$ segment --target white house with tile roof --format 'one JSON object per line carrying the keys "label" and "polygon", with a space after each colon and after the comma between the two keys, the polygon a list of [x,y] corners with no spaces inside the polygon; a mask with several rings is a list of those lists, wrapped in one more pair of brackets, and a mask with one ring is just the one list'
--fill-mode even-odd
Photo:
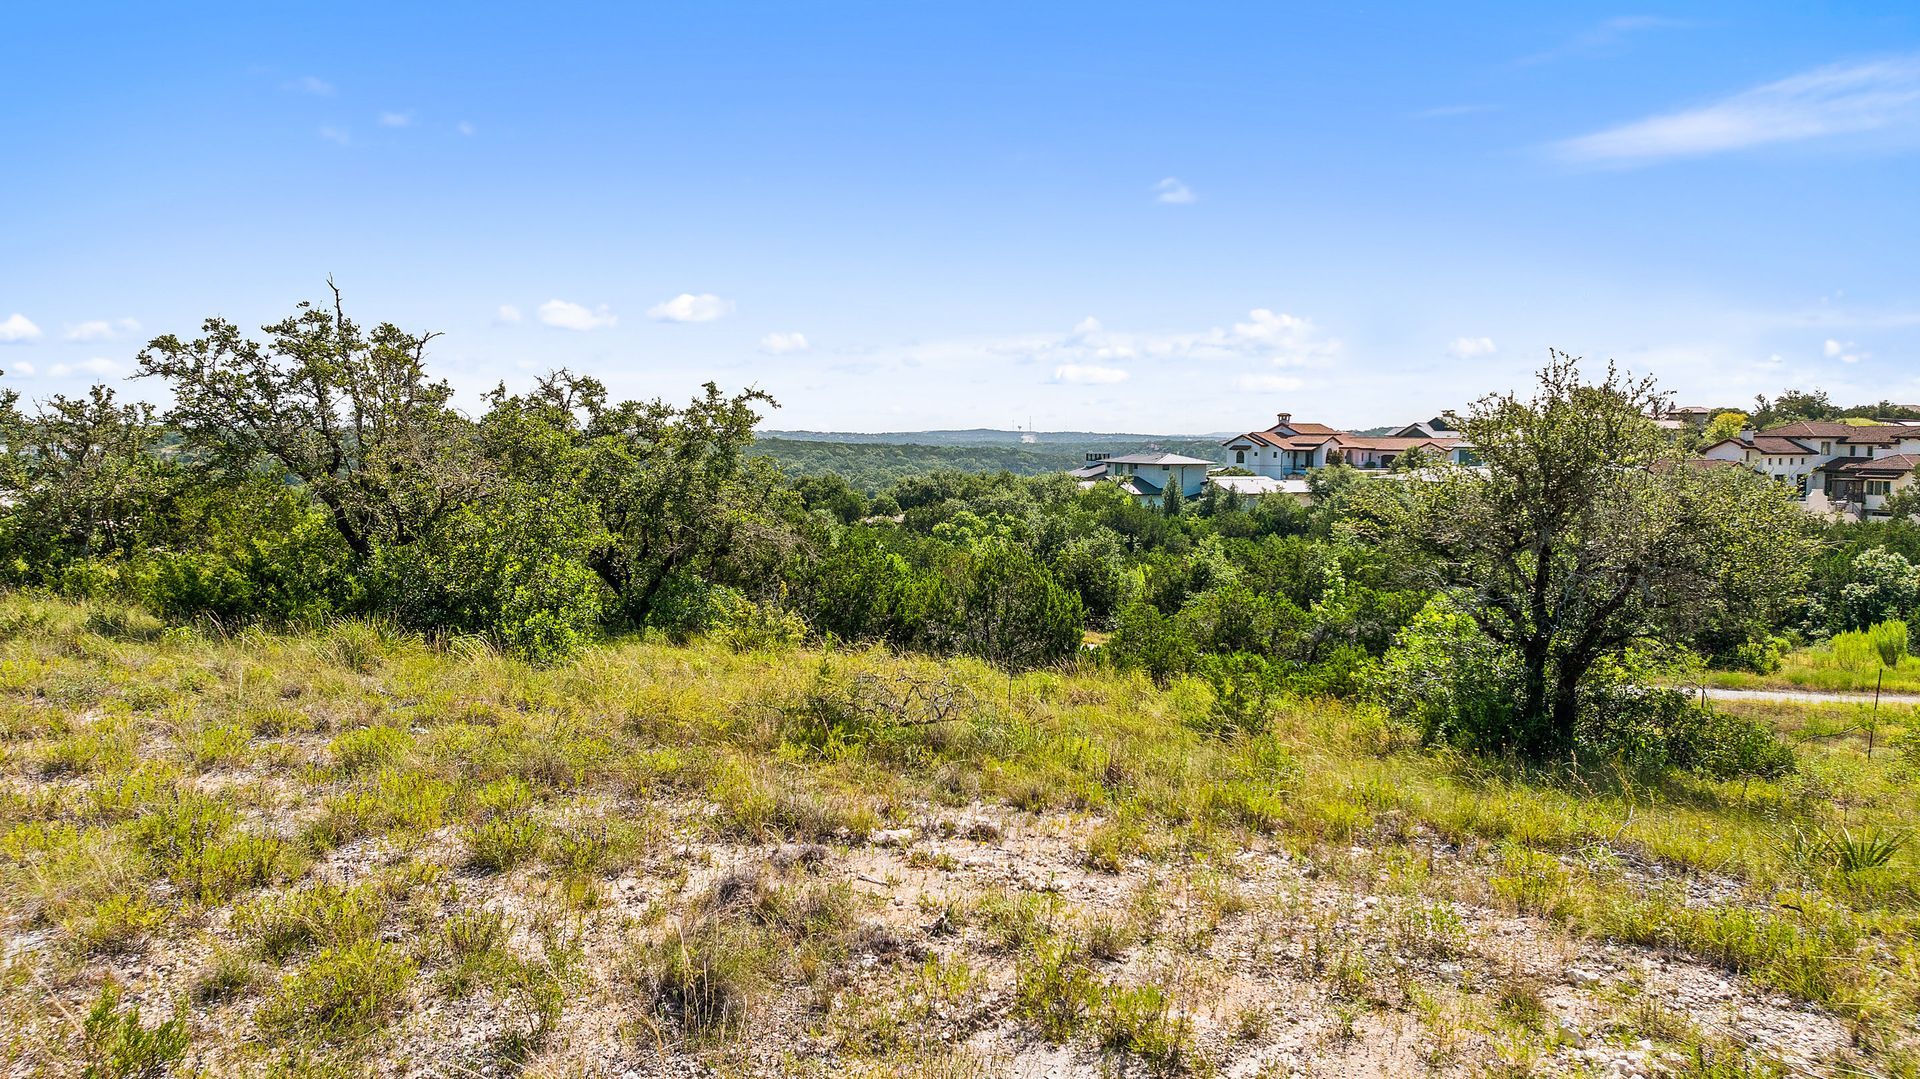
{"label": "white house with tile roof", "polygon": [[1793,487],[1797,497],[1809,511],[1863,517],[1878,514],[1889,496],[1915,483],[1915,469],[1920,466],[1920,428],[1901,424],[1854,425],[1841,422],[1805,421],[1778,425],[1760,431],[1748,430],[1703,449],[1704,459],[1736,462]]}

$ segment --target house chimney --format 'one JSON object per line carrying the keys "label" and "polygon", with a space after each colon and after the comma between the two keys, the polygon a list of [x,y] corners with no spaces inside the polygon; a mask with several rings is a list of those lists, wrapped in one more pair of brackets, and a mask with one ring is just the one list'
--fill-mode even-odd
{"label": "house chimney", "polygon": [[1277,415],[1277,426],[1286,426],[1290,425],[1291,416],[1291,412],[1279,412]]}

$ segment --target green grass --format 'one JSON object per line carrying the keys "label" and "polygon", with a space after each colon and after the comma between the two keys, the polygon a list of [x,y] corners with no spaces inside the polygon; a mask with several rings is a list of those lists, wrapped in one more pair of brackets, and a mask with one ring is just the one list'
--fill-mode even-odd
{"label": "green grass", "polygon": [[[1210,689],[1078,668],[1008,676],[971,660],[938,661],[869,650],[738,652],[717,642],[608,641],[567,665],[535,669],[484,649],[440,647],[362,622],[311,633],[154,631],[139,613],[0,594],[0,932],[51,943],[0,971],[0,1050],[51,1073],[86,1049],[78,1028],[110,970],[140,970],[145,1031],[171,1000],[223,1067],[266,1073],[297,1050],[301,1068],[380,1071],[444,1015],[485,1013],[497,1026],[455,1069],[570,1074],[563,1029],[592,1014],[611,1054],[684,1053],[743,1072],[743,1043],[833,1038],[849,1074],[939,1074],[944,1051],[993,1026],[1166,1070],[1205,1070],[1284,1025],[1245,1007],[1204,1024],[1215,948],[1317,985],[1344,1029],[1377,1012],[1417,1016],[1438,1058],[1540,1061],[1558,1035],[1539,987],[1484,969],[1486,942],[1461,911],[1526,915],[1576,938],[1637,943],[1697,959],[1843,1017],[1871,1074],[1895,1074],[1920,1001],[1920,737],[1914,708],[1882,708],[1870,757],[1858,706],[1735,703],[1797,743],[1800,766],[1781,779],[1740,781],[1525,769],[1423,749],[1377,710],[1322,701],[1285,702],[1264,734],[1210,735]],[[1761,1064],[1648,1012],[1617,1021],[1703,1060]],[[1281,860],[1345,896],[1329,907],[1263,887],[1245,867]],[[932,722],[907,707],[926,686],[950,687],[967,705]],[[1059,834],[1055,859],[998,877],[1001,859]],[[1472,987],[1422,983],[1437,967],[1478,965]],[[905,851],[867,845],[874,833],[902,827],[917,837]],[[100,1039],[133,1038],[123,1020],[102,1018]],[[823,737],[823,716],[858,714]]]}
{"label": "green grass", "polygon": [[1706,684],[1725,688],[1794,690],[1824,692],[1873,693],[1878,678],[1884,693],[1920,696],[1920,657],[1908,655],[1894,668],[1882,668],[1876,665],[1850,665],[1843,662],[1828,645],[1817,645],[1794,650],[1784,656],[1779,670],[1766,674],[1743,671],[1708,671],[1704,679]]}

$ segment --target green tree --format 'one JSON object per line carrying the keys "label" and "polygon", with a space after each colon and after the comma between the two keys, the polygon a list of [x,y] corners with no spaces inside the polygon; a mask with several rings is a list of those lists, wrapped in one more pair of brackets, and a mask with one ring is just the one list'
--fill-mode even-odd
{"label": "green tree", "polygon": [[186,342],[171,334],[153,339],[138,355],[140,376],[162,379],[175,400],[166,418],[201,462],[245,474],[267,465],[284,470],[329,511],[333,525],[358,559],[368,558],[378,546],[410,544],[443,517],[491,487],[491,472],[479,451],[471,424],[451,407],[452,387],[424,372],[425,348],[436,334],[411,334],[387,322],[368,333],[346,315],[339,290],[328,280],[334,299],[329,308],[302,303],[291,317],[263,328],[265,343],[253,341],[224,318],[207,319],[201,337]]}
{"label": "green tree", "polygon": [[1009,670],[1033,667],[1067,658],[1079,647],[1084,628],[1084,611],[1078,596],[1058,583],[1044,565],[1010,544],[994,544],[977,557],[964,594],[962,647]]}
{"label": "green tree", "polygon": [[1737,438],[1750,422],[1746,413],[1735,411],[1724,411],[1714,415],[1709,423],[1705,425],[1700,437],[1700,445],[1705,448],[1726,440]]}
{"label": "green tree", "polygon": [[1612,368],[1598,384],[1582,382],[1575,358],[1555,350],[1531,399],[1500,393],[1478,401],[1464,427],[1486,470],[1453,472],[1435,483],[1411,484],[1406,500],[1370,499],[1368,528],[1411,545],[1430,584],[1454,591],[1484,634],[1513,651],[1520,666],[1512,725],[1498,734],[1498,745],[1536,759],[1560,754],[1573,744],[1583,688],[1597,664],[1647,642],[1684,641],[1699,627],[1743,620],[1757,628],[1769,622],[1804,582],[1812,548],[1803,518],[1778,486],[1744,470],[1709,470],[1687,466],[1647,416],[1661,399],[1651,380],[1631,378]]}
{"label": "green tree", "polygon": [[30,416],[21,412],[11,396],[0,402],[0,492],[8,506],[8,544],[18,554],[50,568],[52,562],[107,556],[129,556],[145,549],[168,524],[167,503],[186,486],[182,470],[158,453],[162,434],[149,404],[120,402],[112,389],[95,385],[84,398],[53,397]]}

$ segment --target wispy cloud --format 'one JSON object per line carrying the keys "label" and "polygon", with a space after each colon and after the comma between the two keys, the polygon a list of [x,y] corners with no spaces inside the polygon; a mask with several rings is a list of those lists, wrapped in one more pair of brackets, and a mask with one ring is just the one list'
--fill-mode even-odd
{"label": "wispy cloud", "polygon": [[323,139],[341,146],[351,145],[351,134],[347,129],[333,126],[322,126],[317,133]]}
{"label": "wispy cloud", "polygon": [[512,324],[517,324],[523,321],[523,314],[517,306],[509,304],[502,304],[497,309],[493,321],[497,324],[507,325]]}
{"label": "wispy cloud", "polygon": [[1478,337],[1461,337],[1454,340],[1447,349],[1448,355],[1460,359],[1469,359],[1489,355],[1496,351],[1496,344],[1490,337],[1480,336]]}
{"label": "wispy cloud", "polygon": [[1864,358],[1870,357],[1871,353],[1859,350],[1853,342],[1843,342],[1830,338],[1823,343],[1823,355],[1830,359],[1836,359],[1843,363],[1850,364],[1858,363]]}
{"label": "wispy cloud", "polygon": [[99,376],[110,376],[120,373],[121,369],[120,365],[110,359],[97,357],[74,363],[57,363],[48,369],[48,374],[54,377],[65,377],[76,374],[87,374]]}
{"label": "wispy cloud", "polygon": [[540,305],[536,313],[543,324],[558,328],[584,332],[613,326],[617,324],[617,317],[604,305],[591,309],[583,305],[560,299],[552,299]]}
{"label": "wispy cloud", "polygon": [[683,294],[656,305],[647,311],[647,316],[653,320],[685,323],[714,321],[732,311],[732,303],[714,294]]}
{"label": "wispy cloud", "polygon": [[468,121],[461,121],[455,125],[455,131],[462,136],[471,136],[475,134],[477,129],[474,124]]}
{"label": "wispy cloud", "polygon": [[128,317],[109,320],[89,320],[68,327],[64,335],[65,340],[72,342],[86,342],[112,340],[128,334],[138,333],[141,325],[135,320]]}
{"label": "wispy cloud", "polygon": [[1128,379],[1131,375],[1126,370],[1102,365],[1069,363],[1057,366],[1053,373],[1054,381],[1066,384],[1089,385],[1103,385],[1119,383]]}
{"label": "wispy cloud", "polygon": [[809,351],[810,344],[804,334],[799,332],[771,332],[762,337],[759,344],[762,351],[773,354],[783,354]]}
{"label": "wispy cloud", "polygon": [[282,84],[282,89],[314,96],[330,97],[336,94],[336,87],[331,83],[315,76],[308,75],[294,79]]}
{"label": "wispy cloud", "polygon": [[38,326],[22,314],[16,312],[0,323],[0,343],[22,343],[35,340],[42,336],[42,332]]}
{"label": "wispy cloud", "polygon": [[1181,205],[1193,204],[1197,197],[1188,185],[1176,177],[1166,177],[1154,185],[1155,201],[1162,204]]}
{"label": "wispy cloud", "polygon": [[1559,158],[1575,164],[1625,166],[1742,150],[1767,145],[1920,126],[1920,54],[1868,62],[1828,66],[1755,87],[1711,104],[1648,118],[1557,143],[1553,148]]}
{"label": "wispy cloud", "polygon": [[1622,44],[1631,37],[1651,31],[1687,28],[1696,24],[1687,20],[1648,15],[1629,15],[1610,18],[1579,33],[1560,45],[1522,58],[1517,62],[1523,65],[1541,64],[1577,55],[1606,52]]}
{"label": "wispy cloud", "polygon": [[412,112],[390,111],[379,113],[378,120],[379,126],[394,128],[402,128],[412,126],[414,121]]}
{"label": "wispy cloud", "polygon": [[1235,388],[1249,392],[1285,392],[1301,389],[1305,384],[1304,380],[1293,376],[1271,375],[1241,375],[1234,380]]}

